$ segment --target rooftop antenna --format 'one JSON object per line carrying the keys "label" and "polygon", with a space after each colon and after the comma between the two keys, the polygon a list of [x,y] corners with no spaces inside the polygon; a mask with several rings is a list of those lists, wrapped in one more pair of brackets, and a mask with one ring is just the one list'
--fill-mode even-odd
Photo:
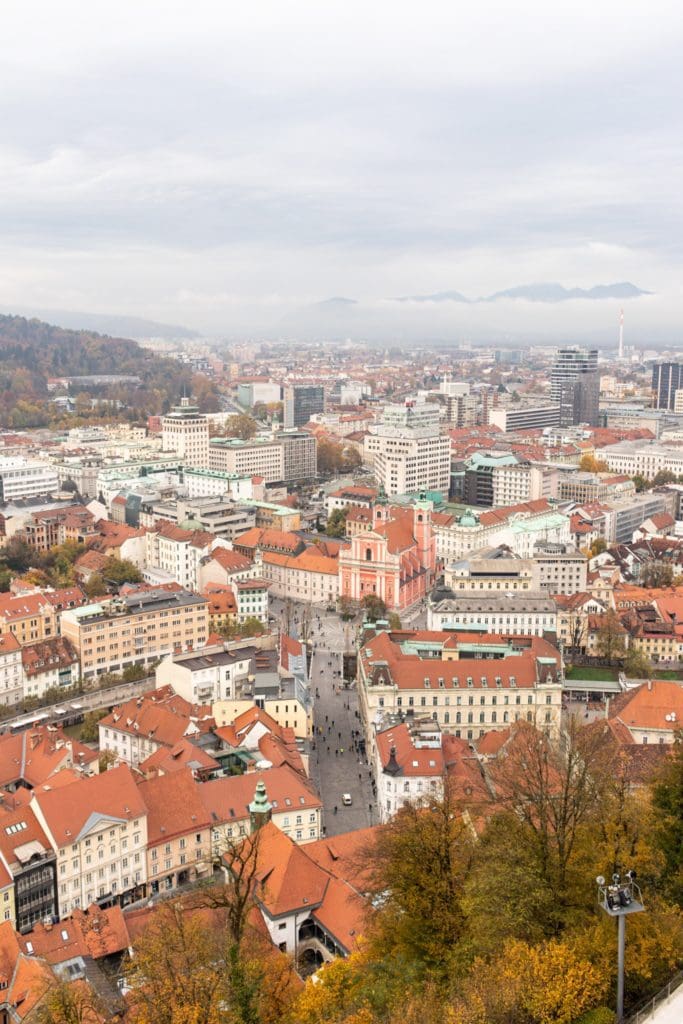
{"label": "rooftop antenna", "polygon": [[624,322],[624,313],[623,308],[620,310],[619,325],[619,339],[618,356],[619,360],[623,360],[624,356],[623,338]]}

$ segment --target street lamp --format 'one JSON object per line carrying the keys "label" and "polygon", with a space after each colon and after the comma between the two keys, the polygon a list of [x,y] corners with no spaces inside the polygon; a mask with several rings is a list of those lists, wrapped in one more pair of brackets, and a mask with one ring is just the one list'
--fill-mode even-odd
{"label": "street lamp", "polygon": [[626,915],[644,911],[640,887],[635,882],[636,872],[630,869],[623,877],[617,873],[613,873],[611,883],[607,883],[601,874],[596,879],[598,890],[598,901],[603,910],[611,917],[618,919],[618,964],[617,987],[617,1024],[621,1024],[623,1020],[624,986],[625,938]]}

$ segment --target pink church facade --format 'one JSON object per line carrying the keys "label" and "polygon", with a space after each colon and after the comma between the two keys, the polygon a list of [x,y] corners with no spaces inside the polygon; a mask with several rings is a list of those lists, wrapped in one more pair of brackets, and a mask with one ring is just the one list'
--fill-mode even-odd
{"label": "pink church facade", "polygon": [[372,527],[352,537],[350,548],[340,551],[340,595],[359,602],[368,594],[375,594],[384,601],[388,609],[400,611],[426,596],[433,583],[436,565],[436,542],[432,525],[432,503],[420,500],[412,507],[393,507],[379,503],[372,508]]}

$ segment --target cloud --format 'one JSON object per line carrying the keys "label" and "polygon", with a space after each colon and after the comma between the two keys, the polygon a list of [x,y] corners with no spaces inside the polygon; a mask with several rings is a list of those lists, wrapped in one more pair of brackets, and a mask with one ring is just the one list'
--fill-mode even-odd
{"label": "cloud", "polygon": [[389,295],[456,289],[481,294],[533,280],[554,279],[570,286],[625,279],[659,292],[678,288],[681,259],[679,56],[683,26],[675,3],[632,5],[573,3],[493,3],[476,10],[455,5],[347,2],[233,5],[204,2],[89,4],[82,0],[53,4],[31,0],[3,8],[3,60],[0,66],[0,227],[0,299],[7,308],[37,304],[181,319],[216,332],[275,324],[279,314],[334,293],[375,301]]}

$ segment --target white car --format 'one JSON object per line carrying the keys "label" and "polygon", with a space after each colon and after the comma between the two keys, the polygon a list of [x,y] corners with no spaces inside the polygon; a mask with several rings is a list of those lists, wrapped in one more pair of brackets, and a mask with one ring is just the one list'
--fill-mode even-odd
{"label": "white car", "polygon": [[352,806],[352,797],[350,793],[342,793],[342,804],[345,806]]}

